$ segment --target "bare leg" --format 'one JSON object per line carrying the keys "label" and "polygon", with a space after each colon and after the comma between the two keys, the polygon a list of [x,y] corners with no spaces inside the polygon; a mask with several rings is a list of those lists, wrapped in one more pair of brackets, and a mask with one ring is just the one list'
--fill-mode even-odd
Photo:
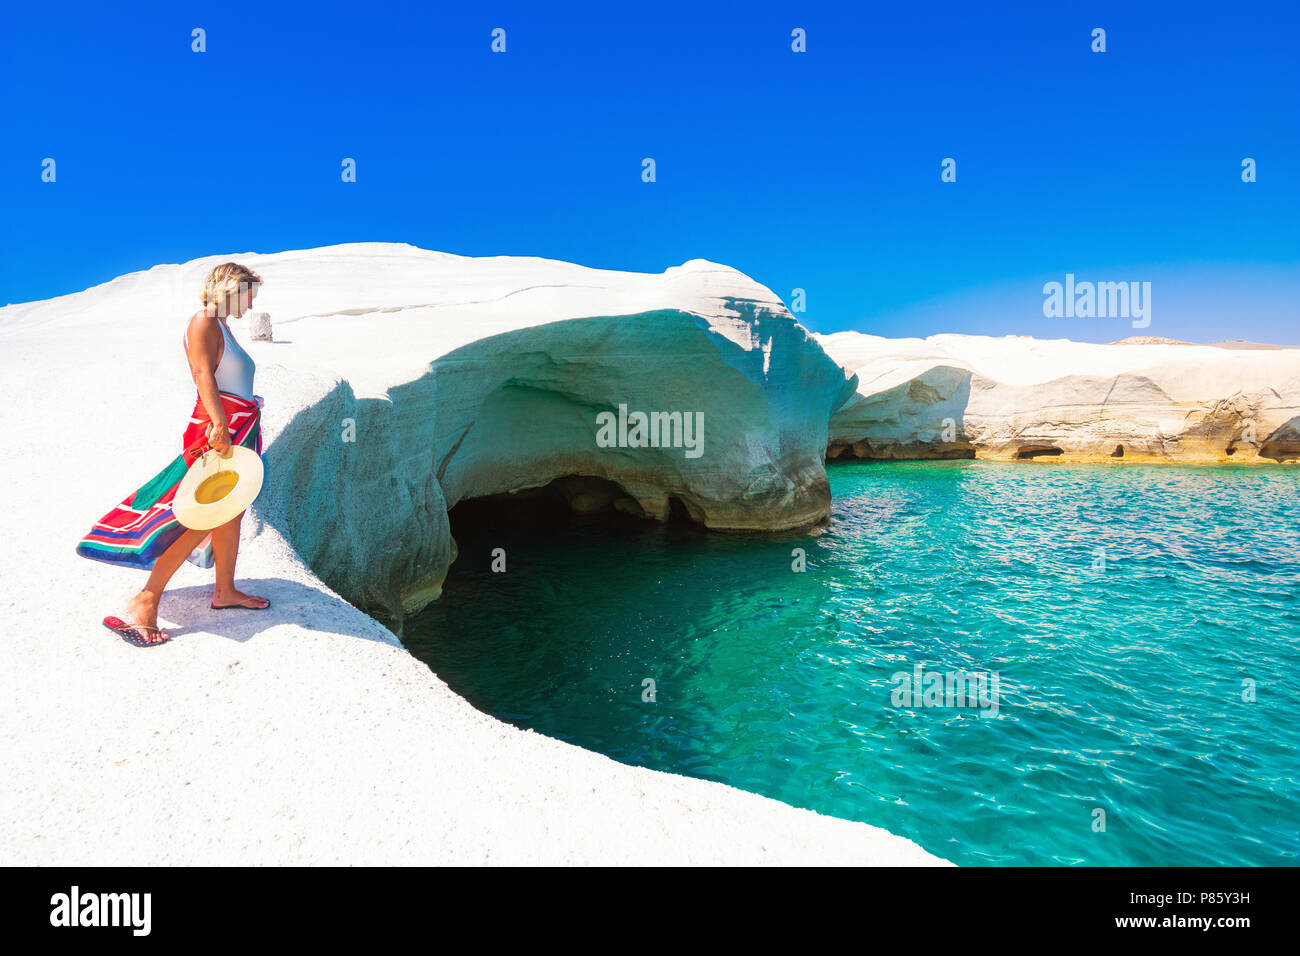
{"label": "bare leg", "polygon": [[238,516],[211,532],[216,572],[212,603],[217,606],[240,605],[251,608],[263,608],[269,605],[267,598],[246,594],[235,588],[234,577],[243,513]]}
{"label": "bare leg", "polygon": [[[145,587],[127,602],[127,623],[157,626],[157,614],[161,596],[168,582],[193,549],[202,539],[206,532],[188,529],[158,557],[154,564]],[[155,631],[143,631],[144,639],[154,644],[167,638],[167,634]]]}

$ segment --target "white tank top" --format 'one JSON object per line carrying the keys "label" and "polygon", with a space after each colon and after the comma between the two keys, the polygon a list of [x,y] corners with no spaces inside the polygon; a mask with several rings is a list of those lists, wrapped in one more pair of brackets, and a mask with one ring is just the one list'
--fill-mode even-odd
{"label": "white tank top", "polygon": [[[248,400],[253,400],[253,382],[255,370],[255,362],[251,357],[237,342],[224,323],[218,320],[225,341],[225,345],[215,373],[218,390],[233,394]],[[188,352],[188,332],[182,339]]]}

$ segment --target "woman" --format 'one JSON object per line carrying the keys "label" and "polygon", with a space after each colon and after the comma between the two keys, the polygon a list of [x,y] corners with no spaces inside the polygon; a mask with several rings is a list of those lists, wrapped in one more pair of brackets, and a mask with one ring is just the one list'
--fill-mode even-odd
{"label": "woman", "polygon": [[146,585],[126,603],[126,621],[111,616],[103,623],[135,646],[154,646],[171,638],[157,626],[158,603],[170,578],[196,547],[210,534],[216,577],[211,608],[266,609],[270,603],[266,598],[240,592],[233,581],[243,513],[210,532],[183,528],[172,514],[171,505],[177,487],[188,468],[208,446],[224,456],[233,443],[261,451],[260,404],[252,392],[255,363],[234,339],[227,324],[228,316],[240,317],[250,309],[262,279],[248,268],[229,261],[211,270],[201,296],[204,307],[190,318],[183,342],[198,395],[179,457],[97,523],[78,545],[78,553],[94,559],[152,570]]}

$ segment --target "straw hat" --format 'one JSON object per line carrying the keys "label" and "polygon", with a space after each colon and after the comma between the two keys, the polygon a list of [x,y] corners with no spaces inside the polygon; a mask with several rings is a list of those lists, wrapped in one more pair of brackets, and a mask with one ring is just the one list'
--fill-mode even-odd
{"label": "straw hat", "polygon": [[262,459],[256,451],[242,446],[232,446],[224,458],[211,448],[195,460],[180,483],[173,500],[172,508],[174,516],[184,527],[195,530],[211,530],[238,516],[258,495],[263,481],[264,469]]}

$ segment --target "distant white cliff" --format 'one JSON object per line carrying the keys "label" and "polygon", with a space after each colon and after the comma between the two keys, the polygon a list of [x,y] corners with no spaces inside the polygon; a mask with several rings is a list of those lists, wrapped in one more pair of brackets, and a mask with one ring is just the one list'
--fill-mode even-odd
{"label": "distant white cliff", "polygon": [[1015,459],[1050,457],[1060,460],[1288,461],[1300,456],[1300,349],[1238,349],[1180,344],[1090,344],[1012,336],[999,338],[942,334],[923,339],[891,339],[851,332],[815,336],[834,360],[857,379],[856,394],[831,417],[828,457],[880,459],[968,458]]}

